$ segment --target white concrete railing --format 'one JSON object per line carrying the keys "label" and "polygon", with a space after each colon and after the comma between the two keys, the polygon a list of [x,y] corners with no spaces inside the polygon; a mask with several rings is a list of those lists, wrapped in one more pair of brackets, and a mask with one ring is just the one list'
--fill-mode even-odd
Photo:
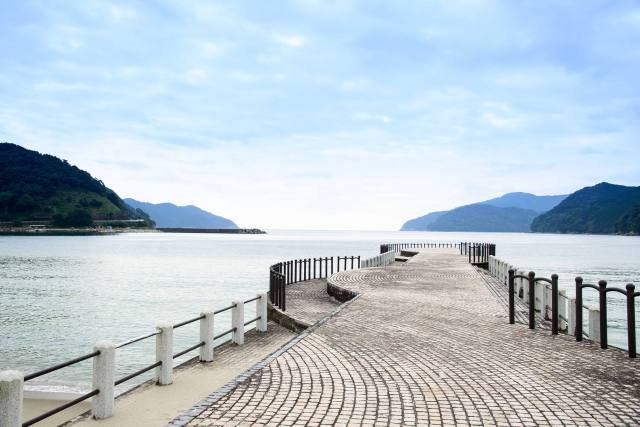
{"label": "white concrete railing", "polygon": [[[204,311],[199,317],[175,324],[159,324],[155,332],[115,345],[108,341],[100,341],[94,345],[94,352],[26,376],[22,372],[13,370],[0,371],[0,427],[18,427],[22,425],[22,410],[25,381],[38,377],[88,359],[93,358],[93,390],[76,399],[25,422],[28,425],[34,424],[78,403],[91,398],[91,415],[96,419],[104,419],[113,416],[115,397],[115,386],[155,369],[154,379],[158,385],[170,385],[173,381],[174,359],[199,348],[199,361],[210,362],[214,359],[214,341],[230,333],[232,337],[229,341],[237,345],[244,345],[245,327],[255,322],[257,332],[267,332],[267,293],[259,293],[256,297],[245,301],[240,300],[234,301],[231,306],[215,311]],[[118,349],[154,336],[156,341],[156,362],[120,379],[115,379],[115,356]],[[200,343],[174,354],[173,337],[174,329],[198,321],[200,324]],[[214,336],[214,315],[231,310],[231,329]],[[248,321],[244,321],[244,305],[256,301],[256,317]]]}
{"label": "white concrete railing", "polygon": [[[571,335],[575,335],[576,309],[576,302],[575,298],[568,297],[565,290],[558,290],[559,330]],[[550,284],[543,282],[535,282],[535,310],[543,315],[546,320],[550,319],[551,311],[552,290]],[[527,272],[503,260],[499,259],[494,256],[489,256],[489,272],[502,283],[508,286],[509,269],[513,269],[516,275],[527,276]],[[599,323],[600,313],[599,309],[585,306],[582,307],[588,310],[588,333],[582,333],[588,338],[595,342],[599,341],[600,334],[599,332],[600,328]],[[524,304],[528,304],[529,292],[528,280],[517,277],[514,281],[514,288],[515,296],[519,298]]]}
{"label": "white concrete railing", "polygon": [[386,266],[392,264],[395,260],[395,251],[389,251],[382,254],[375,256],[371,258],[361,260],[360,267],[361,268],[381,267]]}

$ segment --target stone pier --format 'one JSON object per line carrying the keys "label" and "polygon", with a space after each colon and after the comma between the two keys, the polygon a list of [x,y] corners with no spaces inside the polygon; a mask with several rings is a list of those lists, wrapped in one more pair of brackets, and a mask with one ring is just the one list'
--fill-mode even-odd
{"label": "stone pier", "polygon": [[617,349],[602,350],[590,342],[577,343],[571,336],[551,336],[547,328],[530,330],[523,324],[508,325],[503,290],[453,250],[433,249],[422,251],[404,263],[396,263],[388,267],[364,269],[338,273],[329,279],[331,286],[358,293],[355,299],[343,304],[328,299],[316,281],[290,285],[287,312],[311,326],[278,351],[174,420],[171,425],[207,426],[220,425],[449,425],[640,425],[640,364]]}

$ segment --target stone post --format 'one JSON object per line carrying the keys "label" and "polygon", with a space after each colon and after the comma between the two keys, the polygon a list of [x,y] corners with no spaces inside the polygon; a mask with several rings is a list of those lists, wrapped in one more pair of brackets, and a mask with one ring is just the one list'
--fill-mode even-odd
{"label": "stone post", "polygon": [[568,299],[566,295],[566,290],[559,290],[558,295],[558,303],[559,323],[561,331],[565,331],[566,326],[568,334],[568,321],[563,319],[569,319],[568,312],[568,308],[567,303]]}
{"label": "stone post", "polygon": [[568,318],[567,335],[575,335],[576,321],[576,298],[568,298]]}
{"label": "stone post", "polygon": [[0,426],[7,427],[20,427],[22,423],[22,411],[23,399],[24,377],[21,372],[13,370],[0,371]]}
{"label": "stone post", "polygon": [[159,324],[156,329],[160,332],[156,337],[156,362],[162,362],[161,365],[155,368],[155,377],[158,385],[168,385],[172,383],[173,378],[173,326],[170,324]]}
{"label": "stone post", "polygon": [[200,348],[199,359],[202,362],[209,362],[213,360],[214,354],[214,346],[213,342],[214,332],[214,311],[203,311],[200,316],[205,316],[200,321],[200,341],[204,343]]}
{"label": "stone post", "polygon": [[256,316],[260,317],[256,323],[256,330],[260,332],[267,332],[268,315],[267,312],[267,297],[266,293],[258,293],[259,299],[256,300]]}
{"label": "stone post", "polygon": [[600,310],[596,309],[591,309],[591,307],[588,311],[588,321],[589,339],[596,343],[600,342]]}
{"label": "stone post", "polygon": [[93,389],[99,390],[99,394],[92,397],[91,404],[91,412],[94,419],[105,419],[113,416],[114,400],[115,396],[114,391],[115,369],[115,348],[114,344],[108,341],[98,341],[94,347],[94,351],[99,351],[100,355],[93,357],[93,379],[92,383]]}
{"label": "stone post", "polygon": [[244,345],[244,304],[242,300],[237,300],[233,302],[234,306],[232,309],[232,326],[234,329],[232,336],[232,342],[238,345]]}
{"label": "stone post", "polygon": [[[526,285],[525,283],[525,279],[521,278],[520,281],[520,285],[523,290],[522,295],[522,299],[527,302],[528,300],[528,296],[529,292],[528,281]],[[526,272],[522,271],[519,271],[519,275],[527,277],[526,276]]]}

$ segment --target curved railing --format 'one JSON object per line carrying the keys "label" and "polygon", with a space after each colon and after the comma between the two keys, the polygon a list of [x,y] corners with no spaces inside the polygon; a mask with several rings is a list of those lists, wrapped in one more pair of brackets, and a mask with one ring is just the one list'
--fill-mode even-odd
{"label": "curved railing", "polygon": [[[215,349],[230,342],[240,345],[244,343],[245,327],[256,322],[256,331],[267,332],[267,296],[265,292],[254,297],[243,301],[235,301],[229,306],[213,311],[207,311],[196,317],[174,324],[159,325],[156,331],[130,339],[117,345],[103,340],[96,344],[93,352],[43,369],[23,376],[19,371],[0,371],[0,407],[8,409],[0,414],[0,426],[11,425],[30,426],[91,398],[95,399],[92,403],[92,414],[94,418],[100,419],[112,417],[115,395],[114,388],[155,368],[155,379],[159,385],[171,384],[173,380],[173,360],[195,350],[200,349],[199,360],[205,362],[212,361]],[[99,362],[94,363],[93,372],[94,389],[72,400],[24,422],[21,421],[21,404],[25,382],[93,358],[99,358]],[[156,362],[118,379],[114,379],[116,350],[144,341],[152,337],[156,337]],[[173,353],[173,330],[195,322],[200,322],[200,341],[189,347]],[[214,316],[231,311],[231,328],[215,335],[214,329]],[[244,305],[256,301],[256,317],[244,322]],[[214,345],[214,341],[231,334],[229,339]]]}
{"label": "curved railing", "polygon": [[274,264],[269,267],[269,299],[272,305],[276,306],[283,311],[286,311],[286,286],[295,283],[308,280],[325,278],[336,272],[356,269],[360,268],[361,260],[360,256],[331,256],[333,257],[308,258],[285,261]]}

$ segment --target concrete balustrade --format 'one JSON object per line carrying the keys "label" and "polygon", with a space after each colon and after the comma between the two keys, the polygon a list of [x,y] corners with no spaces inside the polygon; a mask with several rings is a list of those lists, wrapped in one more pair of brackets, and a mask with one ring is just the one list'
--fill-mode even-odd
{"label": "concrete balustrade", "polygon": [[569,316],[567,311],[568,307],[567,303],[568,299],[565,290],[559,290],[558,308],[559,316],[559,329],[562,331],[568,331],[568,320]]}
{"label": "concrete balustrade", "polygon": [[115,345],[108,341],[100,341],[94,345],[94,351],[99,351],[100,355],[93,357],[93,378],[92,385],[94,390],[99,390],[98,394],[92,397],[91,406],[91,412],[94,419],[103,419],[111,417],[113,413],[115,397],[115,388],[114,384],[115,376]]}
{"label": "concrete balustrade", "polygon": [[244,302],[240,300],[233,301],[234,306],[232,309],[232,328],[234,328],[232,335],[232,342],[238,345],[244,345]]}
{"label": "concrete balustrade", "polygon": [[161,324],[156,327],[159,333],[156,337],[156,362],[161,362],[161,364],[155,368],[155,378],[158,385],[170,385],[173,381],[173,326],[170,324]]}
{"label": "concrete balustrade", "polygon": [[13,370],[9,370],[0,372],[0,426],[5,427],[20,427],[22,423],[21,417],[22,415],[23,390],[24,386],[24,377],[21,372]]}
{"label": "concrete balustrade", "polygon": [[[173,339],[174,325],[163,322],[156,327],[156,333],[133,339],[117,346],[108,341],[97,342],[94,347],[95,355],[89,355],[93,360],[93,371],[92,382],[93,390],[98,390],[97,394],[91,396],[91,413],[94,419],[105,419],[113,416],[115,400],[115,369],[116,349],[156,335],[156,361],[161,363],[155,367],[155,380],[158,385],[169,385],[173,383],[174,351]],[[20,371],[9,370],[0,372],[0,427],[18,427],[22,425],[22,414],[24,382],[24,376]],[[210,362],[214,357],[214,311],[203,311],[199,318],[175,325],[176,328],[199,320],[200,334],[199,361]],[[244,312],[244,301],[238,300],[230,307],[217,312],[231,311],[232,335],[231,342],[240,345],[244,344],[245,327]],[[268,318],[268,296],[265,292],[256,294],[256,331],[267,332]],[[71,361],[67,366],[77,362]],[[132,379],[135,375],[124,379]]]}
{"label": "concrete balustrade", "polygon": [[569,298],[567,303],[568,309],[568,319],[567,334],[571,335],[575,335],[576,321],[576,302],[575,298]]}
{"label": "concrete balustrade", "polygon": [[204,344],[200,347],[199,358],[200,362],[209,362],[213,360],[214,354],[214,311],[206,311],[201,313],[201,316],[205,316],[200,321],[200,339]]}
{"label": "concrete balustrade", "polygon": [[256,324],[256,330],[260,332],[267,332],[267,325],[268,321],[267,316],[267,293],[259,293],[257,296],[260,298],[256,300],[256,316],[259,317]]}
{"label": "concrete balustrade", "polygon": [[589,339],[596,343],[600,343],[600,309],[588,308],[588,329]]}
{"label": "concrete balustrade", "polygon": [[395,251],[389,251],[382,254],[375,256],[371,258],[361,260],[360,267],[361,268],[383,267],[392,264],[395,260]]}

